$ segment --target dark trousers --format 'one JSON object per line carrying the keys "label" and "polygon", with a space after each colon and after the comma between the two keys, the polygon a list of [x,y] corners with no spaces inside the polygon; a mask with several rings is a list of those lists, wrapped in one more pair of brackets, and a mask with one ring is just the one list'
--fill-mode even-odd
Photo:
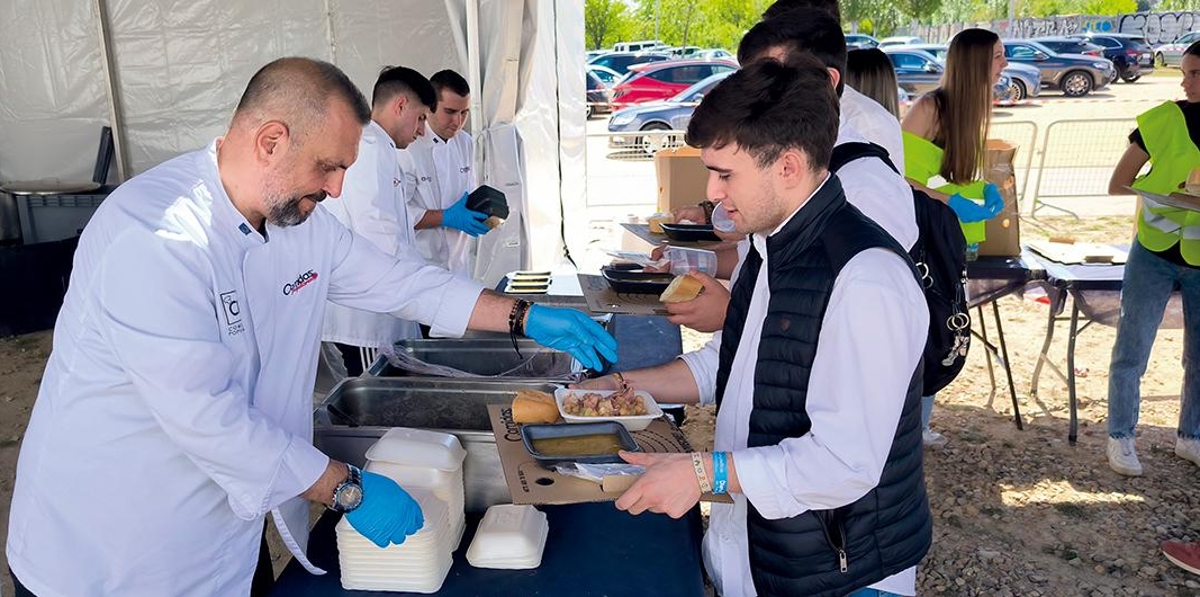
{"label": "dark trousers", "polygon": [[361,375],[368,364],[363,363],[360,348],[355,346],[339,343],[334,343],[342,356],[348,377],[357,377]]}
{"label": "dark trousers", "polygon": [[[250,597],[267,597],[275,582],[272,564],[269,549],[265,535],[265,525],[260,547],[258,561],[252,582]],[[14,597],[38,597],[24,586],[9,568],[9,574],[14,586]]]}

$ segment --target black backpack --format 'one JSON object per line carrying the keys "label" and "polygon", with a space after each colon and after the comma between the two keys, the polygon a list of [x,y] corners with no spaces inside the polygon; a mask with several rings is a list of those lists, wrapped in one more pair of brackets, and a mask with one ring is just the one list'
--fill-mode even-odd
{"label": "black backpack", "polygon": [[[970,344],[970,318],[966,298],[966,242],[957,216],[946,204],[932,198],[922,191],[912,189],[915,216],[919,235],[909,254],[922,277],[929,313],[929,333],[924,351],[924,378],[923,395],[930,396],[948,385],[958,374],[964,365]],[[852,142],[834,146],[829,169],[835,172],[847,163],[861,158],[872,157],[880,159],[894,171],[899,172],[882,147],[872,143]]]}

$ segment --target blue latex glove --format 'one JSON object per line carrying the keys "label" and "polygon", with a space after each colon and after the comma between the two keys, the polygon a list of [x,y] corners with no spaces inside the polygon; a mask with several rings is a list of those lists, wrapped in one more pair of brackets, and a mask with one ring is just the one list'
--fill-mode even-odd
{"label": "blue latex glove", "polygon": [[525,335],[544,346],[569,353],[587,368],[598,371],[605,368],[601,356],[610,363],[617,363],[617,341],[602,327],[585,314],[575,309],[555,308],[535,304],[530,307],[525,324]]}
{"label": "blue latex glove", "polygon": [[962,222],[969,223],[984,221],[995,215],[985,206],[966,198],[959,194],[954,194],[948,199],[948,204]]}
{"label": "blue latex glove", "polygon": [[385,548],[390,544],[402,544],[408,535],[414,534],[424,526],[423,514],[418,503],[392,479],[366,470],[360,472],[363,492],[363,501],[357,508],[347,513],[346,517],[353,528],[381,548]]}
{"label": "blue latex glove", "polygon": [[1004,207],[1004,200],[995,184],[987,183],[984,188],[984,206],[990,213],[989,219],[1000,214]]}
{"label": "blue latex glove", "polygon": [[485,213],[471,210],[466,207],[468,195],[465,191],[458,201],[449,208],[443,211],[443,226],[459,230],[474,238],[486,233],[490,230],[484,222],[489,217]]}

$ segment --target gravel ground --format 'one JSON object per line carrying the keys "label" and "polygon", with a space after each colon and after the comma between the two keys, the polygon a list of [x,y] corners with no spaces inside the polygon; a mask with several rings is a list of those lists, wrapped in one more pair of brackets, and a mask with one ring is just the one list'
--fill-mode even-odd
{"label": "gravel ground", "polygon": [[[1067,445],[1066,390],[1057,381],[1045,376],[1037,400],[1028,395],[1031,370],[1044,333],[1046,307],[1030,293],[1024,298],[1009,297],[1000,301],[1025,428],[1016,430],[1005,390],[991,396],[983,352],[977,343],[960,378],[939,396],[933,425],[951,440],[944,449],[926,452],[926,476],[935,519],[934,546],[919,571],[919,594],[975,596],[1200,596],[1200,578],[1171,566],[1158,552],[1158,542],[1168,539],[1200,540],[1200,470],[1173,455],[1174,430],[1179,413],[1182,331],[1160,330],[1143,389],[1139,447],[1147,475],[1129,480],[1109,471],[1104,458],[1107,367],[1115,331],[1107,327],[1089,328],[1078,340],[1080,435],[1078,446]],[[50,347],[50,332],[0,339],[0,536],[5,536],[17,453]],[[1128,238],[1127,218],[1091,219],[1083,223],[1048,217],[1040,227],[1026,224],[1026,237],[1069,231],[1083,241]],[[685,431],[696,446],[711,446],[713,412],[692,408]],[[1061,333],[1050,355],[1057,363],[1064,363],[1065,345]],[[684,338],[688,349],[700,345],[705,336],[690,333]],[[6,595],[12,592],[6,575],[0,583]],[[284,555],[276,554],[277,569],[287,561]],[[7,570],[0,554],[0,571]]]}

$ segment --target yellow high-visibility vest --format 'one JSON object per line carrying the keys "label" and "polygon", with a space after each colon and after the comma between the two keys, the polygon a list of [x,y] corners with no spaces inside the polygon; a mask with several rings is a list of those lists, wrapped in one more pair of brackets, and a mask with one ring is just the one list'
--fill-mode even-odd
{"label": "yellow high-visibility vest", "polygon": [[[1186,181],[1192,169],[1200,167],[1200,150],[1191,139],[1184,116],[1178,104],[1172,101],[1156,107],[1140,115],[1136,120],[1151,163],[1151,170],[1133,183],[1132,188],[1164,195],[1179,191],[1181,183]],[[1166,206],[1143,197],[1138,224],[1138,240],[1147,249],[1157,252],[1166,251],[1178,243],[1184,260],[1191,265],[1200,265],[1200,212]]]}

